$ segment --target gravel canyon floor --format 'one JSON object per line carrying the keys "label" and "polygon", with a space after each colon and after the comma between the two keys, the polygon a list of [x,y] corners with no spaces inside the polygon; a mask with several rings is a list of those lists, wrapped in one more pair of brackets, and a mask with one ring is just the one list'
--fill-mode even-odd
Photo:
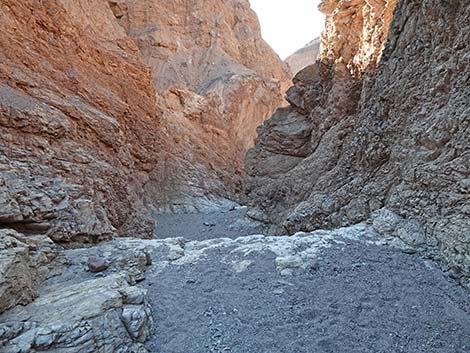
{"label": "gravel canyon floor", "polygon": [[[322,352],[470,352],[470,294],[438,269],[435,264],[409,249],[400,249],[376,234],[367,224],[331,231],[320,231],[287,237],[268,237],[247,234],[251,231],[242,220],[243,210],[202,215],[178,215],[178,224],[171,215],[160,215],[159,224],[164,229],[170,229],[174,236],[193,234],[189,239],[176,238],[154,241],[154,261],[143,284],[149,291],[150,302],[153,308],[155,327],[147,346],[150,352],[168,353],[249,352],[281,353]],[[232,240],[234,228],[248,233]]]}
{"label": "gravel canyon floor", "polygon": [[[157,215],[157,219],[163,238],[151,239],[120,238],[94,246],[67,249],[56,255],[55,265],[49,268],[49,279],[38,288],[36,300],[25,306],[19,305],[0,315],[0,353],[33,353],[37,352],[74,353],[118,352],[123,353],[246,353],[379,352],[466,353],[470,351],[470,293],[447,273],[422,253],[393,237],[383,235],[377,220],[344,228],[276,237],[260,235],[259,225],[247,220],[244,207],[229,211],[206,214]],[[22,238],[18,233],[3,230],[2,236],[13,241],[12,267],[20,277],[22,271]],[[36,254],[37,262],[49,253]],[[26,292],[26,288],[10,288]]]}
{"label": "gravel canyon floor", "polygon": [[470,353],[470,13],[470,0],[320,0],[319,9],[326,17],[317,60],[294,75],[262,38],[260,26],[249,0],[41,0],[0,0],[0,353],[320,353],[324,352],[353,353]]}

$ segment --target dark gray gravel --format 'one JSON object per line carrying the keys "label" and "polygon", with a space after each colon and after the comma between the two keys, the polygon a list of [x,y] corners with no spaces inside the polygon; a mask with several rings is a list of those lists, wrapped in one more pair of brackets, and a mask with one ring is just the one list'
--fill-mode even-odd
{"label": "dark gray gravel", "polygon": [[[275,269],[274,254],[267,252],[253,254],[250,259],[255,262],[245,272],[237,273],[223,261],[230,249],[212,249],[206,258],[194,264],[170,265],[158,273],[150,269],[143,284],[147,286],[155,317],[155,334],[148,343],[148,350],[157,353],[208,353],[213,352],[256,353],[366,352],[371,353],[412,352],[470,353],[470,294],[447,277],[431,263],[416,254],[408,254],[387,246],[367,245],[353,240],[344,245],[338,245],[322,250],[316,270],[300,270],[289,276],[281,276]],[[188,224],[183,219],[179,226],[183,228]],[[191,231],[182,229],[178,234]]]}
{"label": "dark gray gravel", "polygon": [[209,213],[167,214],[157,214],[155,218],[157,225],[156,238],[160,239],[169,238],[182,237],[189,240],[200,240],[223,237],[230,238],[236,238],[241,236],[262,233],[262,229],[260,225],[245,218],[246,210],[245,206],[230,211]]}

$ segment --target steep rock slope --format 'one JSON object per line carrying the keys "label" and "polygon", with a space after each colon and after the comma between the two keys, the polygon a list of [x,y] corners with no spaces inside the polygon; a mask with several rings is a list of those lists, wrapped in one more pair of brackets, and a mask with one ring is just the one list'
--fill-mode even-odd
{"label": "steep rock slope", "polygon": [[[16,1],[0,0],[0,226],[0,312],[19,304],[27,304],[38,296],[37,285],[55,273],[50,271],[62,253],[55,243],[98,242],[117,235],[147,238],[154,236],[156,226],[150,211],[171,205],[181,209],[208,208],[223,197],[233,197],[239,187],[244,153],[253,143],[255,127],[272,112],[282,99],[280,89],[289,73],[281,61],[260,38],[258,23],[247,2],[225,1],[216,4],[198,3],[200,9],[211,22],[216,17],[214,11],[224,10],[226,18],[220,16],[212,29],[196,28],[199,16],[186,23],[185,19],[194,15],[193,8],[157,1],[129,1],[124,3],[89,0]],[[190,71],[200,82],[187,80],[166,85],[165,78],[188,74],[180,63],[192,48],[201,55]],[[184,38],[187,49],[182,53],[169,53],[156,42],[147,46],[151,36],[164,36],[178,44]],[[161,57],[160,64],[174,62],[174,71],[164,74],[157,64],[156,57]],[[205,71],[211,64],[217,59],[227,65],[218,68],[218,76]],[[198,36],[216,36],[221,43],[198,43]],[[218,47],[228,42],[237,53],[228,54]],[[234,28],[229,37],[225,31]],[[126,25],[124,13],[130,20]]]}
{"label": "steep rock slope", "polygon": [[310,42],[300,49],[285,59],[285,61],[289,66],[294,74],[298,73],[298,72],[307,67],[315,63],[320,53],[320,38],[316,38]]}
{"label": "steep rock slope", "polygon": [[159,118],[150,72],[140,59],[138,49],[116,22],[107,4],[99,1],[85,0],[75,3],[64,1],[18,1],[1,0],[0,5],[1,28],[0,48],[0,225],[29,233],[46,233],[56,241],[99,240],[109,237],[117,231],[124,233],[129,229],[137,236],[150,236],[153,232],[153,223],[138,197],[141,182],[139,173],[154,163],[160,146],[156,130]]}
{"label": "steep rock slope", "polygon": [[[271,114],[281,100],[280,86],[289,74],[284,65],[261,39],[256,18],[246,1],[198,2],[197,8],[188,8],[185,2],[142,1],[108,2],[93,0],[14,1],[2,0],[0,4],[1,31],[0,46],[0,226],[31,234],[44,233],[57,242],[98,241],[117,235],[148,237],[154,234],[154,222],[148,210],[171,204],[184,209],[202,207],[223,197],[231,197],[239,190],[245,150],[253,144],[255,127]],[[179,44],[175,53],[164,43]],[[184,60],[192,67],[186,71]],[[207,38],[219,38],[214,44]],[[190,77],[179,82],[178,77]]]}
{"label": "steep rock slope", "polygon": [[[215,200],[213,196],[226,197],[239,192],[244,156],[247,150],[253,146],[257,128],[282,102],[282,93],[287,89],[291,74],[288,68],[261,38],[259,23],[247,0],[201,1],[186,1],[180,0],[171,2],[135,0],[111,1],[111,6],[120,24],[138,45],[144,62],[151,68],[156,89],[164,96],[162,103],[165,113],[162,118],[162,127],[172,142],[172,148],[162,157],[166,162],[151,173],[152,182],[146,187],[148,203],[159,210],[188,210],[208,208]],[[164,179],[163,185],[157,181]]]}
{"label": "steep rock slope", "polygon": [[[247,197],[253,208],[252,215],[267,222],[275,223],[290,232],[351,224],[367,219],[372,213],[387,220],[391,232],[417,247],[446,260],[457,276],[470,275],[469,167],[470,163],[469,103],[470,99],[469,25],[470,5],[464,1],[426,1],[405,0],[395,1],[348,1],[333,0],[321,2],[320,8],[327,16],[327,25],[322,37],[323,49],[319,62],[298,73],[288,94],[290,107],[280,110],[260,128],[256,147],[247,154]],[[409,220],[409,229],[399,229],[394,226],[400,215]]]}

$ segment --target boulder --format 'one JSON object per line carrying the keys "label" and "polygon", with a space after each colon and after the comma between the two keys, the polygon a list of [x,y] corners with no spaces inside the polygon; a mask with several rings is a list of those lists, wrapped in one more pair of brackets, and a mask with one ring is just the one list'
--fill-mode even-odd
{"label": "boulder", "polygon": [[0,232],[0,313],[18,304],[26,305],[35,299],[38,295],[37,288],[41,281],[49,275],[48,267],[56,255],[54,244],[50,239],[44,236],[26,236],[13,230],[1,229]]}
{"label": "boulder", "polygon": [[152,322],[151,309],[145,299],[146,290],[129,285],[124,274],[115,274],[107,277],[93,279],[70,285],[62,283],[48,287],[33,303],[25,307],[17,307],[1,317],[0,332],[0,345],[1,351],[6,353],[48,351],[52,352],[79,353],[135,352],[142,353],[147,352],[142,344],[151,332]]}

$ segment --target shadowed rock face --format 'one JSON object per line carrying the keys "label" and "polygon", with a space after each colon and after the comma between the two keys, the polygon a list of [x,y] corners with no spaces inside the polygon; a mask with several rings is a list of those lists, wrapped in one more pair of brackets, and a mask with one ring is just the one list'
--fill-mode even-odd
{"label": "shadowed rock face", "polygon": [[291,232],[352,224],[366,219],[376,210],[387,208],[410,220],[414,219],[422,248],[447,261],[458,272],[469,275],[470,261],[469,236],[470,232],[468,178],[470,174],[469,94],[469,33],[468,20],[470,5],[464,1],[398,1],[396,7],[393,1],[324,1],[320,6],[327,16],[327,25],[322,37],[322,53],[318,63],[298,73],[288,94],[289,107],[279,111],[260,128],[256,146],[247,155],[247,195],[257,217],[278,225],[273,230]]}
{"label": "shadowed rock face", "polygon": [[320,38],[316,38],[310,42],[303,47],[285,59],[285,61],[291,69],[293,73],[297,73],[306,67],[311,65],[315,63],[320,53]]}
{"label": "shadowed rock face", "polygon": [[193,2],[195,7],[187,8],[186,2],[140,1],[55,0],[51,1],[4,1],[0,2],[1,33],[0,38],[0,226],[31,234],[45,233],[57,242],[84,241],[94,242],[109,238],[116,234],[151,238],[154,232],[154,223],[148,209],[196,209],[210,206],[221,198],[233,197],[239,189],[245,151],[252,146],[256,127],[273,112],[282,100],[280,87],[286,84],[289,72],[281,61],[261,39],[257,19],[246,1]]}

